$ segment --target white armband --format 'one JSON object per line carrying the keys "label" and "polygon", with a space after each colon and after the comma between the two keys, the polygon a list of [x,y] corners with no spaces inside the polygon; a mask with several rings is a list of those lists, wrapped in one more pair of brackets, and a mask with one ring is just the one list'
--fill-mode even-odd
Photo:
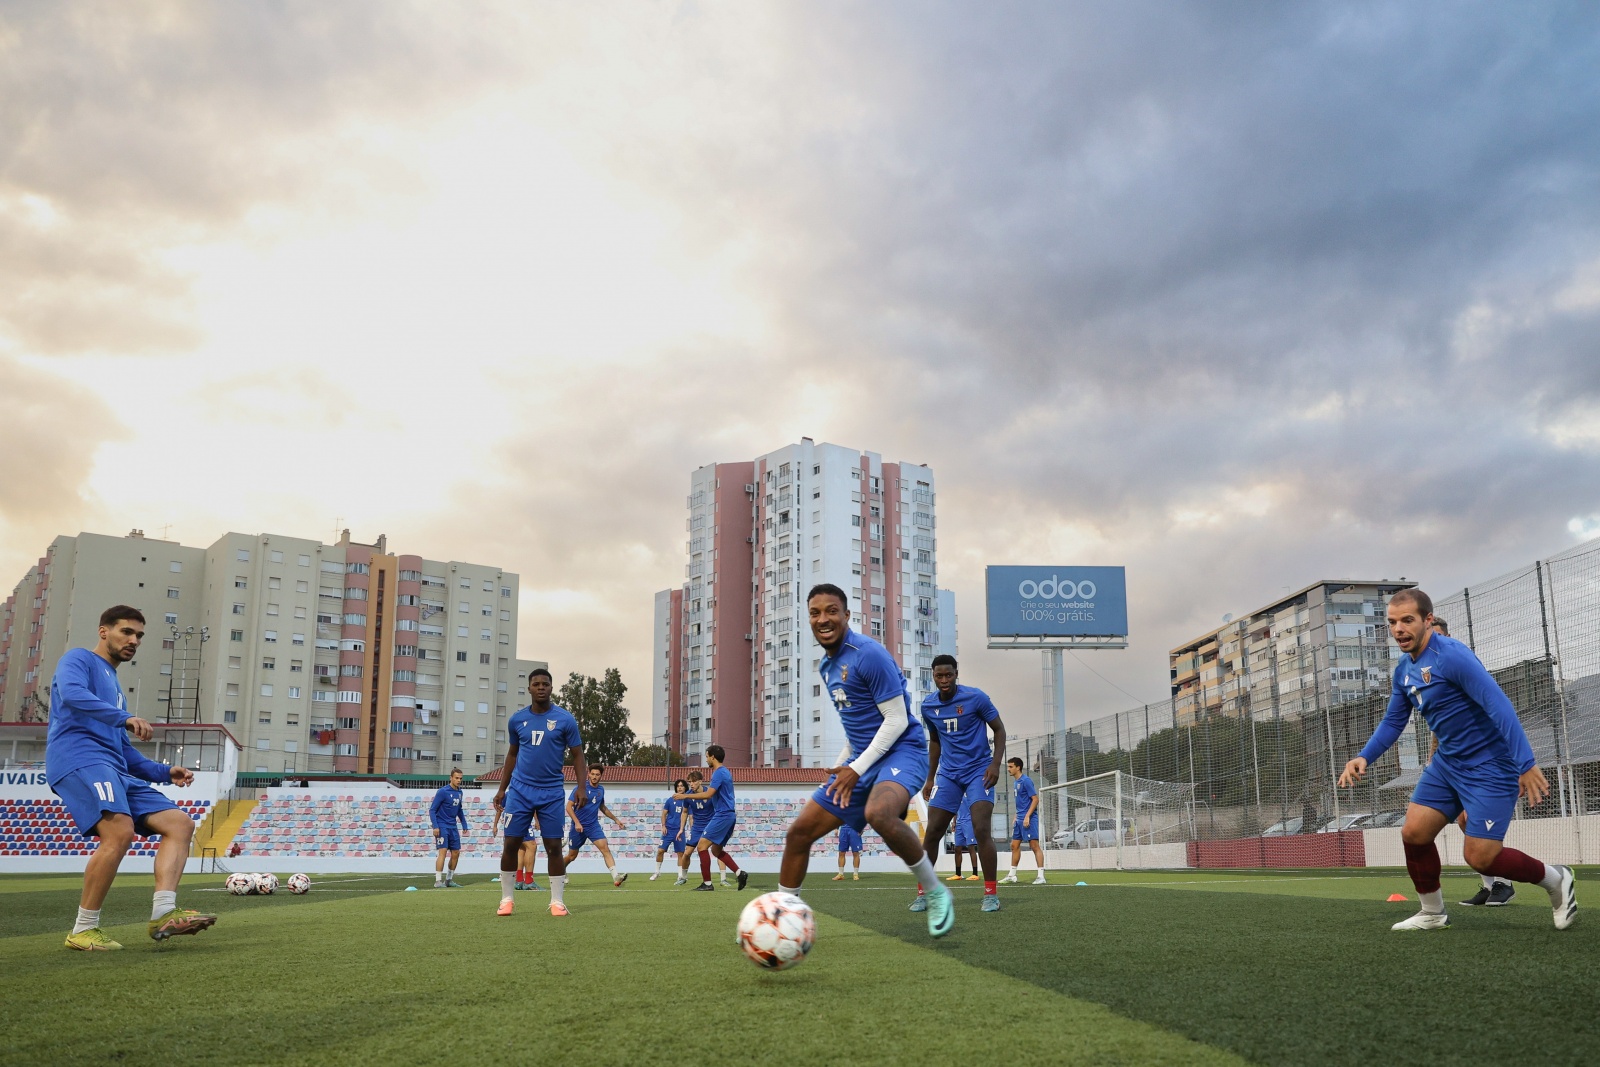
{"label": "white armband", "polygon": [[896,697],[880,703],[877,707],[885,719],[867,749],[850,763],[850,767],[859,775],[863,774],[882,758],[911,725],[910,712],[903,697]]}

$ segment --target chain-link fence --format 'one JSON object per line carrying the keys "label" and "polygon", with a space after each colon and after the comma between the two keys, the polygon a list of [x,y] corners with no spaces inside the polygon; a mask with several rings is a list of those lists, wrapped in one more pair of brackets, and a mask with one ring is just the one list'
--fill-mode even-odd
{"label": "chain-link fence", "polygon": [[[1219,663],[1210,683],[1161,703],[1141,706],[1052,734],[1009,739],[1007,756],[1019,758],[1041,791],[1042,837],[1072,848],[1087,821],[1111,816],[1081,790],[1048,788],[1116,771],[1132,778],[1179,787],[1193,797],[1192,840],[1305,834],[1328,829],[1370,829],[1399,825],[1412,788],[1431,752],[1432,738],[1418,715],[1403,738],[1370,768],[1365,782],[1352,789],[1336,789],[1337,774],[1362,748],[1385,713],[1397,652],[1377,618],[1370,637],[1337,638],[1334,623],[1308,641],[1264,643],[1261,650]],[[1472,647],[1511,699],[1554,793],[1539,806],[1519,805],[1518,817],[1535,819],[1600,812],[1600,542],[1598,538],[1504,576],[1446,595],[1434,590],[1436,615],[1448,621],[1452,634]],[[1360,642],[1353,662],[1341,640]],[[1011,818],[1009,796],[1002,807]]]}

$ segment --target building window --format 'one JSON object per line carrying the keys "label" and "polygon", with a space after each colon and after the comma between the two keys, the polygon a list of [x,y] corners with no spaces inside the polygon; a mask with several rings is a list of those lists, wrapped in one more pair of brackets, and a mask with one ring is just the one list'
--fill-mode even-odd
{"label": "building window", "polygon": [[491,662],[491,654],[487,653],[480,653],[480,664],[487,665]]}
{"label": "building window", "polygon": [[273,688],[271,684],[262,684],[260,688],[260,695],[264,697],[269,697],[273,695]]}
{"label": "building window", "polygon": [[456,725],[452,729],[453,736],[464,736],[464,727],[460,725]]}
{"label": "building window", "polygon": [[470,604],[466,601],[461,601],[458,605],[458,613],[470,613]]}
{"label": "building window", "polygon": [[167,597],[170,599],[178,599],[180,596],[180,591],[176,588],[169,587],[167,590]]}
{"label": "building window", "polygon": [[457,636],[460,638],[470,638],[470,633],[469,628],[465,626],[460,626],[457,630]]}
{"label": "building window", "polygon": [[512,595],[512,590],[508,587],[500,587],[500,596],[503,598],[510,598]]}
{"label": "building window", "polygon": [[[296,699],[301,697],[301,687],[290,687],[288,690],[288,697]],[[290,725],[295,725],[295,723],[291,721]]]}
{"label": "building window", "polygon": [[231,696],[238,696],[240,691],[239,683],[227,683],[225,689],[226,695]]}
{"label": "building window", "polygon": [[309,567],[310,563],[310,556],[306,554],[300,554],[297,558],[298,565],[304,567]]}
{"label": "building window", "polygon": [[462,651],[456,651],[456,662],[467,662],[468,655],[463,649]]}
{"label": "building window", "polygon": [[279,550],[272,550],[269,554],[269,562],[280,563],[284,562],[284,553]]}
{"label": "building window", "polygon": [[269,643],[277,643],[277,632],[274,630],[267,630],[263,632],[263,641]]}
{"label": "building window", "polygon": [[294,609],[293,616],[295,619],[304,620],[307,616],[307,609],[303,606],[296,606]]}
{"label": "building window", "polygon": [[264,657],[262,663],[262,670],[271,670],[275,669],[275,658],[271,657]]}
{"label": "building window", "polygon": [[291,661],[290,672],[293,673],[303,673],[303,661],[297,659]]}
{"label": "building window", "polygon": [[487,715],[489,710],[489,706],[487,702],[478,702],[477,706],[477,710],[479,714]]}
{"label": "building window", "polygon": [[228,666],[233,669],[239,669],[242,665],[241,657],[233,656],[235,657],[229,657]]}
{"label": "building window", "polygon": [[492,639],[492,630],[480,630],[480,640],[488,641]]}
{"label": "building window", "polygon": [[233,629],[230,634],[230,640],[234,642],[243,642],[244,631],[240,629]]}
{"label": "building window", "polygon": [[291,641],[292,645],[297,646],[304,646],[305,642],[305,635],[301,633],[293,633]]}
{"label": "building window", "polygon": [[279,605],[275,603],[270,603],[267,605],[266,614],[269,616],[275,616],[279,614]]}
{"label": "building window", "polygon": [[250,551],[247,549],[238,549],[236,552],[236,561],[248,562],[250,558]]}
{"label": "building window", "polygon": [[486,763],[487,759],[486,754],[482,752],[475,753],[474,763],[478,765],[482,765]]}
{"label": "building window", "polygon": [[456,675],[454,683],[456,687],[466,687],[466,676]]}
{"label": "building window", "polygon": [[237,712],[233,710],[224,710],[224,723],[237,723]]}
{"label": "building window", "polygon": [[239,615],[245,614],[245,605],[242,603],[234,603],[232,606],[232,614]]}

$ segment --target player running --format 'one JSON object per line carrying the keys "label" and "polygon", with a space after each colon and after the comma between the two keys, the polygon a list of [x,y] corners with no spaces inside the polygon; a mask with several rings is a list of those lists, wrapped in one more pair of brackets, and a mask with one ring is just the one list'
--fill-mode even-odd
{"label": "player running", "polygon": [[1047,883],[1044,871],[1044,859],[1039,837],[1038,792],[1030,777],[1023,773],[1023,764],[1019,758],[1013,757],[1007,761],[1007,771],[1014,780],[1014,807],[1016,815],[1011,836],[1011,857],[1009,873],[1003,881],[1017,884],[1016,874],[1023,842],[1029,843],[1036,863],[1036,877],[1032,884],[1039,885]]}
{"label": "player running", "polygon": [[[931,862],[936,860],[940,841],[958,814],[966,813],[967,831],[976,841],[985,887],[981,907],[984,912],[998,912],[996,856],[990,828],[995,788],[1006,743],[1006,732],[996,707],[982,690],[958,684],[958,666],[954,655],[940,654],[931,662],[935,690],[922,701],[921,718],[929,733],[929,780],[922,793],[928,801],[928,821],[922,844]],[[913,912],[927,910],[926,886],[921,886],[910,908]],[[992,732],[994,738],[992,751],[987,734]]]}
{"label": "player running", "polygon": [[674,794],[663,802],[660,826],[660,840],[658,844],[655,869],[648,879],[654,881],[659,877],[666,853],[670,848],[681,861],[684,850],[683,833],[685,820],[683,816],[687,803],[682,797],[689,791],[687,780],[678,779],[673,784]]}
{"label": "player running", "polygon": [[1400,736],[1415,708],[1440,742],[1413,792],[1401,833],[1408,871],[1419,894],[1421,912],[1391,927],[1395,931],[1434,930],[1449,927],[1440,886],[1441,862],[1435,839],[1448,823],[1464,812],[1467,818],[1462,857],[1477,872],[1540,885],[1549,893],[1556,930],[1569,928],[1576,916],[1574,876],[1569,866],[1546,864],[1516,849],[1504,847],[1503,840],[1520,796],[1537,806],[1549,793],[1549,783],[1538,766],[1512,704],[1471,649],[1431,628],[1433,602],[1420,588],[1395,592],[1388,605],[1386,622],[1402,655],[1395,669],[1387,713],[1361,753],[1346,764],[1338,783],[1346,788],[1363,779],[1367,770]]}
{"label": "player running", "polygon": [[[463,772],[458,768],[452,768],[448,784],[437,789],[429,810],[429,816],[437,850],[435,888],[459,887],[453,876],[459,862],[461,846],[461,832],[468,830],[462,803],[462,790]],[[448,875],[444,868],[448,854]]]}
{"label": "player running", "polygon": [[860,833],[848,825],[840,825],[838,833],[838,872],[832,880],[844,880],[847,853],[854,858],[853,880],[860,881],[860,869],[863,840]]}
{"label": "player running", "polygon": [[702,875],[702,883],[695,891],[714,892],[711,880],[711,854],[727,868],[735,872],[738,890],[743,890],[747,884],[748,872],[742,870],[725,847],[736,829],[735,789],[731,773],[724,765],[725,751],[721,745],[707,745],[704,756],[714,771],[704,788],[684,795],[686,800],[710,800],[712,805],[711,815],[696,843]]}
{"label": "player running", "polygon": [[888,847],[905,862],[927,893],[928,930],[933,937],[944,937],[954,925],[953,894],[938,880],[930,858],[904,817],[914,792],[922,788],[928,776],[928,756],[924,728],[912,714],[904,678],[888,650],[870,637],[850,630],[847,597],[839,587],[824,583],[811,588],[807,601],[811,632],[825,653],[818,668],[844,727],[848,743],[828,781],[816,790],[787,832],[780,876],[780,891],[798,894],[806,874],[812,844],[845,823],[859,832],[870,822]]}
{"label": "player running", "polygon": [[100,839],[86,866],[77,918],[65,947],[82,951],[115,951],[123,947],[100,928],[101,907],[135,834],[161,837],[154,862],[155,891],[148,934],[158,942],[176,935],[195,934],[214,925],[217,917],[176,907],[176,895],[193,834],[193,820],[148,782],[188,787],[195,779],[190,769],[153,762],[137,751],[125,732],[147,742],[154,733],[148,721],[129,714],[116,671],[120,665],[133,659],[144,635],[145,619],[137,608],[119,604],[101,613],[96,647],[70,649],[60,660],[53,677],[46,754],[47,782],[63,803],[81,835]]}
{"label": "player running", "polygon": [[[508,749],[499,786],[492,803],[498,815],[503,810],[507,815],[500,869],[502,896],[497,915],[512,915],[518,858],[525,837],[535,819],[546,853],[551,895],[549,909],[552,916],[566,916],[568,912],[563,900],[567,867],[562,857],[560,833],[565,797],[563,766],[569,754],[578,782],[573,795],[582,803],[587,772],[578,723],[567,710],[551,703],[552,677],[546,668],[534,668],[527,681],[530,703],[508,719]],[[545,836],[552,829],[557,836]]]}
{"label": "player running", "polygon": [[620,830],[625,825],[605,804],[605,789],[599,782],[606,768],[599,764],[588,766],[588,784],[586,792],[575,785],[565,809],[571,822],[568,838],[568,851],[564,859],[565,865],[574,862],[585,842],[592,842],[600,852],[615,886],[621,886],[628,876],[626,872],[619,873],[601,822],[601,815],[611,819]]}

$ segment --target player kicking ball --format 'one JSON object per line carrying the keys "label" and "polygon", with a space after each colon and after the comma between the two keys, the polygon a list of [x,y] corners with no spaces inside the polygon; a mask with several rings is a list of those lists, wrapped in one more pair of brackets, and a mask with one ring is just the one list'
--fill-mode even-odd
{"label": "player kicking ball", "polygon": [[1388,711],[1361,754],[1347,763],[1338,782],[1343,787],[1353,786],[1399,737],[1416,709],[1438,739],[1438,749],[1415,787],[1401,833],[1407,866],[1422,905],[1420,913],[1391,927],[1398,931],[1445,929],[1449,926],[1440,885],[1441,862],[1435,839],[1449,823],[1465,812],[1464,860],[1479,873],[1542,886],[1549,894],[1558,931],[1571,926],[1577,909],[1573,873],[1568,866],[1546,864],[1518,850],[1504,847],[1503,840],[1521,795],[1537,806],[1549,793],[1549,783],[1538,766],[1511,702],[1468,647],[1432,629],[1432,600],[1418,588],[1394,593],[1387,608],[1387,624],[1402,655],[1395,669]]}
{"label": "player kicking ball", "polygon": [[954,923],[953,894],[938,878],[923,845],[904,818],[914,791],[922,789],[928,774],[927,741],[922,724],[912,714],[903,674],[885,647],[870,637],[850,630],[847,597],[841,588],[827,583],[814,586],[806,599],[811,630],[825,654],[818,667],[844,728],[848,743],[828,781],[814,793],[787,832],[780,876],[780,891],[798,894],[807,872],[812,844],[844,824],[860,832],[869,822],[891,850],[905,862],[925,891],[929,934],[937,938],[948,934]]}
{"label": "player kicking ball", "polygon": [[148,935],[158,942],[177,935],[195,934],[214,925],[217,917],[176,907],[176,893],[193,836],[193,821],[149,782],[187,787],[195,779],[190,769],[153,762],[136,750],[126,733],[148,742],[154,734],[148,721],[128,714],[116,671],[135,656],[145,631],[145,618],[136,608],[120,605],[107,609],[99,620],[97,647],[72,649],[61,658],[53,677],[46,754],[46,778],[84,837],[99,837],[99,844],[87,863],[76,924],[64,944],[78,951],[115,951],[123,948],[100,928],[101,907],[135,834],[161,837],[154,863],[155,890]]}
{"label": "player kicking ball", "polygon": [[[496,914],[505,917],[513,913],[516,878],[523,842],[535,820],[546,852],[551,896],[548,909],[553,917],[568,915],[564,900],[566,872],[560,837],[566,798],[562,768],[569,755],[578,781],[573,796],[580,805],[585,801],[586,766],[579,727],[574,717],[565,709],[552,703],[553,678],[546,668],[534,668],[528,680],[529,704],[508,719],[508,748],[499,787],[492,801],[496,814],[506,813],[501,869],[502,900]],[[555,837],[542,836],[544,830],[554,830]]]}

